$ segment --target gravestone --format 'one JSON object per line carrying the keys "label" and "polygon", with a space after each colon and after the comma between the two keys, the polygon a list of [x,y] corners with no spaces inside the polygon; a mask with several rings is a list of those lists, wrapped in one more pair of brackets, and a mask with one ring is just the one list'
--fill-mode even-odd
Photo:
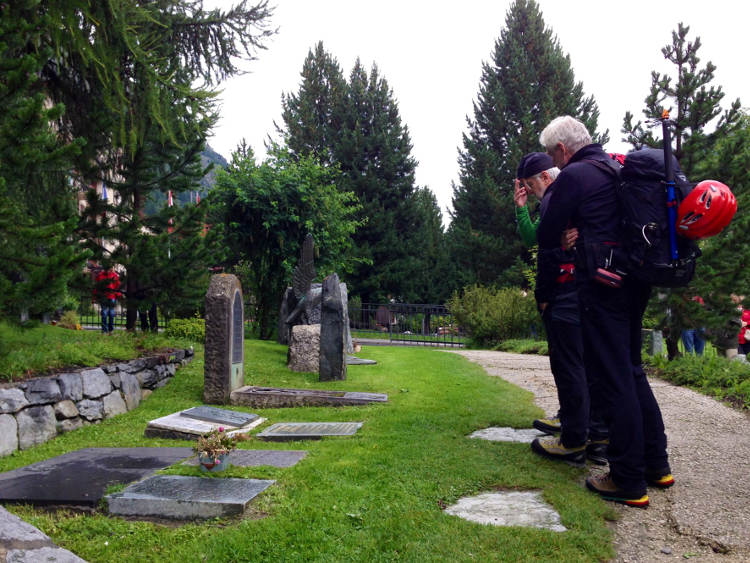
{"label": "gravestone", "polygon": [[309,406],[353,406],[387,402],[388,394],[349,391],[278,388],[251,386],[246,386],[231,392],[231,404],[236,405],[248,406],[256,408],[279,408]]}
{"label": "gravestone", "polygon": [[195,440],[199,437],[213,430],[223,429],[230,436],[247,434],[251,430],[267,420],[253,413],[244,413],[211,407],[201,406],[174,413],[149,421],[144,433],[148,437],[155,437],[172,439]]}
{"label": "gravestone", "polygon": [[39,506],[51,505],[97,506],[109,485],[131,483],[187,458],[193,454],[191,447],[161,448],[138,447],[134,448],[89,448],[75,451],[0,474],[0,502],[25,503]]}
{"label": "gravestone", "polygon": [[[247,450],[235,449],[227,454],[227,461],[229,465],[244,467],[268,466],[284,468],[293,466],[307,455],[307,451],[301,450]],[[197,457],[193,457],[184,462],[183,465],[188,465],[195,466],[199,464]]]}
{"label": "gravestone", "polygon": [[251,413],[247,413],[234,411],[207,406],[197,406],[181,412],[180,416],[186,417],[198,420],[236,427],[242,427],[258,419],[258,415]]}
{"label": "gravestone", "polygon": [[333,273],[324,279],[322,288],[319,369],[319,381],[345,380],[347,371],[346,354],[346,327],[348,322],[344,315],[345,311],[342,303],[340,283],[337,274]]}
{"label": "gravestone", "polygon": [[303,440],[319,439],[323,437],[334,436],[350,436],[355,434],[362,426],[362,422],[288,422],[274,424],[262,432],[256,435],[257,438],[268,441],[280,441]]}
{"label": "gravestone", "polygon": [[243,304],[241,285],[237,277],[229,274],[216,274],[211,279],[205,301],[205,350],[204,373],[204,401],[208,403],[223,404],[228,403],[231,391],[244,385],[243,361],[244,357],[244,337]]}
{"label": "gravestone", "polygon": [[228,478],[213,479],[178,475],[158,475],[132,485],[122,491],[107,496],[109,514],[177,519],[211,518],[241,514],[253,498],[275,482],[271,480]]}

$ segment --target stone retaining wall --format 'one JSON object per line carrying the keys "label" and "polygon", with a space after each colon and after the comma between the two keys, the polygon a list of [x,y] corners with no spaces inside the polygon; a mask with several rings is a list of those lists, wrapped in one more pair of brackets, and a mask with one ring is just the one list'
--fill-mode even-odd
{"label": "stone retaining wall", "polygon": [[19,449],[26,449],[51,439],[58,435],[134,409],[155,389],[164,386],[175,373],[177,368],[190,362],[193,357],[193,349],[189,348],[90,369],[86,369],[0,385],[0,456],[8,455]]}

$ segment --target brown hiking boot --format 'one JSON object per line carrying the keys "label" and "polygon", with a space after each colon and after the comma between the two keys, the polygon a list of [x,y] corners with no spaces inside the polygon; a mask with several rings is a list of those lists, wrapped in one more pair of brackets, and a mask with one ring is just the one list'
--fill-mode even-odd
{"label": "brown hiking boot", "polygon": [[618,487],[611,478],[610,473],[602,476],[591,476],[586,479],[586,487],[590,490],[599,494],[603,499],[623,504],[634,507],[645,508],[649,506],[649,498],[645,491],[626,491]]}

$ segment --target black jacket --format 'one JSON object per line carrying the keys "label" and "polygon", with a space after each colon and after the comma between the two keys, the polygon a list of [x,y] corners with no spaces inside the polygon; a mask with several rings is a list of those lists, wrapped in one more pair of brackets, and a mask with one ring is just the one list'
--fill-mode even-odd
{"label": "black jacket", "polygon": [[614,176],[585,160],[609,161],[609,157],[599,144],[590,144],[577,151],[547,190],[542,204],[540,221],[537,231],[537,236],[540,252],[559,248],[562,232],[570,225],[575,225],[580,233],[576,244],[576,275],[579,280],[590,278],[596,268],[603,265],[603,259],[619,239],[620,216]]}

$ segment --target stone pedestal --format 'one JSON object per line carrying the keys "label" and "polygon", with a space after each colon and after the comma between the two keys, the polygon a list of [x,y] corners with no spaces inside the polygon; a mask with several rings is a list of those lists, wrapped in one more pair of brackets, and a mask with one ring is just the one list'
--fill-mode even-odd
{"label": "stone pedestal", "polygon": [[348,322],[345,316],[345,309],[342,303],[340,282],[337,274],[334,273],[325,278],[322,288],[319,369],[319,377],[320,381],[345,380],[347,368],[346,359],[346,331]]}
{"label": "stone pedestal", "polygon": [[319,367],[320,329],[319,323],[312,325],[297,325],[292,327],[287,360],[289,369],[293,371],[302,372],[317,372]]}
{"label": "stone pedestal", "polygon": [[204,375],[204,401],[208,403],[221,404],[228,403],[231,391],[244,385],[244,330],[243,303],[241,285],[237,277],[229,274],[219,274],[212,276],[205,300],[205,352]]}

